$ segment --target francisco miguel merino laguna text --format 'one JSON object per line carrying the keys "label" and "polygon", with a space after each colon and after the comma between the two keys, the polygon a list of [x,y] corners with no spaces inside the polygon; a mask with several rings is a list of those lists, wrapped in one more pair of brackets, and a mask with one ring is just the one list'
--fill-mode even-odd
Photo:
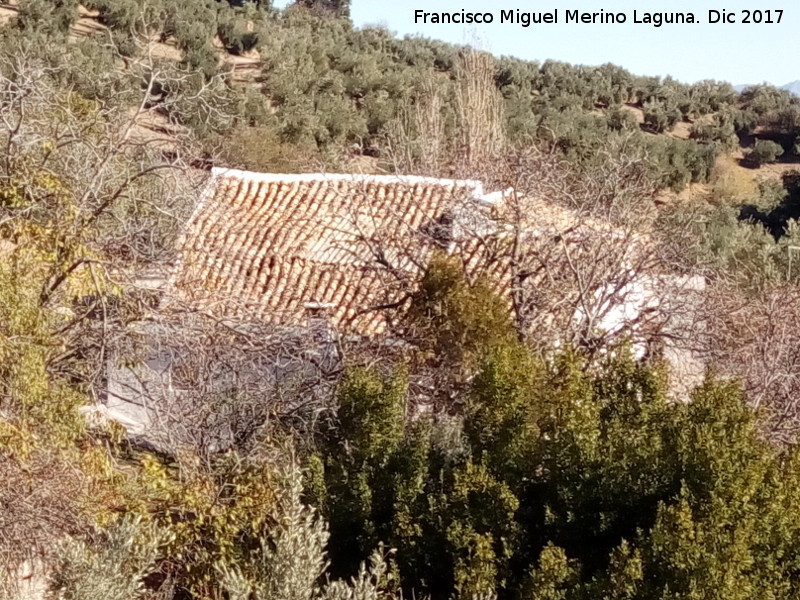
{"label": "francisco miguel merino laguna text", "polygon": [[[530,12],[512,9],[499,11],[499,19],[495,19],[495,12],[469,12],[464,10],[451,12],[427,12],[423,10],[414,10],[414,24],[490,24],[495,22],[514,24],[526,27],[536,24],[620,24],[628,22],[629,15],[624,12],[614,12],[602,10],[594,12],[584,12],[577,10],[564,10],[556,9],[544,12]],[[640,24],[647,24],[657,27],[667,24],[686,24],[699,22],[694,13],[688,12],[641,12],[634,9],[631,23]]]}

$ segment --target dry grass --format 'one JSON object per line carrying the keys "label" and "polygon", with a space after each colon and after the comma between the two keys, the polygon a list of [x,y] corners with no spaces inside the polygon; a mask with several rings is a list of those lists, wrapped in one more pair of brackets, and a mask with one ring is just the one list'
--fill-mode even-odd
{"label": "dry grass", "polygon": [[712,198],[713,186],[705,183],[689,183],[681,192],[676,192],[668,188],[660,190],[655,196],[654,200],[657,205],[664,205],[678,203],[692,204],[702,202],[709,202]]}
{"label": "dry grass", "polygon": [[183,55],[182,51],[177,47],[174,39],[170,38],[165,42],[154,40],[150,42],[147,48],[149,55],[155,58],[177,62],[182,59]]}
{"label": "dry grass", "polygon": [[800,170],[800,163],[794,162],[778,162],[773,164],[763,165],[759,170],[763,177],[769,177],[780,178],[787,172]]}
{"label": "dry grass", "polygon": [[630,104],[626,104],[621,108],[631,113],[635,117],[636,121],[639,125],[643,124],[645,120],[644,117],[644,113],[642,109],[634,105]]}
{"label": "dry grass", "polygon": [[690,137],[692,129],[692,124],[684,121],[679,121],[668,134],[669,135],[674,138],[685,140],[688,140]]}
{"label": "dry grass", "polygon": [[759,184],[766,180],[780,180],[785,173],[795,170],[800,170],[800,163],[782,162],[766,165],[754,170],[741,164],[744,154],[740,149],[735,152],[720,156],[716,162],[712,176],[710,200],[715,203],[727,202],[732,203],[750,202],[759,195]]}
{"label": "dry grass", "polygon": [[131,132],[131,139],[137,143],[147,144],[164,152],[177,152],[180,145],[180,136],[186,134],[185,130],[179,125],[172,122],[165,116],[153,110],[149,110],[139,113],[136,109],[132,109],[129,116],[133,121]]}
{"label": "dry grass", "polygon": [[81,17],[71,26],[71,39],[77,39],[83,37],[89,37],[97,35],[102,35],[107,31],[107,27],[97,21],[96,17],[90,16],[84,16],[86,17]]}
{"label": "dry grass", "polygon": [[742,167],[739,163],[741,152],[726,154],[718,157],[713,170],[711,181],[712,190],[710,200],[715,203],[730,202],[736,203],[748,201],[758,195],[758,175],[759,171]]}

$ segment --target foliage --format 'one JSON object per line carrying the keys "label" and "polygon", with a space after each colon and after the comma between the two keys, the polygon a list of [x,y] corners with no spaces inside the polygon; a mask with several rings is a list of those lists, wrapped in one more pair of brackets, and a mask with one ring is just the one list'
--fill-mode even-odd
{"label": "foliage", "polygon": [[[498,385],[498,363],[490,361],[480,375],[465,421],[466,455],[447,457],[409,427],[402,447],[428,447],[417,455],[415,487],[407,488],[407,463],[387,454],[381,477],[360,484],[372,503],[369,517],[374,531],[385,531],[396,550],[401,580],[407,590],[426,591],[436,597],[473,597],[494,593],[560,598],[605,597],[622,598],[657,597],[671,589],[704,589],[710,594],[741,555],[736,584],[724,584],[725,593],[749,594],[757,588],[787,599],[798,584],[789,563],[772,559],[789,551],[800,528],[797,516],[786,519],[787,502],[796,507],[794,458],[784,457],[760,438],[754,419],[735,385],[709,379],[695,394],[691,404],[673,404],[666,399],[664,372],[636,364],[622,351],[594,376],[581,371],[580,362],[568,356],[526,381],[526,373],[507,372],[506,377],[519,383]],[[356,527],[332,531],[331,544],[351,546]],[[323,459],[328,486],[337,481],[334,453]],[[335,494],[326,497],[325,511],[334,513],[338,500]],[[783,518],[778,537],[770,537],[776,530],[771,518]],[[420,567],[436,555],[437,570]],[[757,515],[762,508],[770,515],[764,524]]]}
{"label": "foliage", "polygon": [[200,597],[211,595],[217,584],[219,569],[231,568],[244,560],[264,533],[276,502],[276,488],[271,464],[244,460],[234,455],[224,457],[210,469],[200,465],[196,457],[189,455],[183,459],[176,470],[155,457],[145,455],[135,475],[115,484],[115,497],[119,510],[140,515],[172,534],[163,554],[165,564],[177,576],[180,587]]}
{"label": "foliage", "polygon": [[[672,79],[637,77],[611,64],[588,68],[548,60],[542,64],[507,58],[466,64],[463,58],[482,56],[479,52],[420,38],[397,39],[380,27],[354,28],[348,18],[349,2],[299,1],[281,11],[271,10],[269,3],[191,0],[169,3],[160,2],[91,0],[86,6],[98,10],[119,51],[131,57],[148,53],[147,39],[173,40],[183,56],[183,64],[210,82],[226,68],[211,41],[217,35],[225,49],[233,55],[256,51],[264,62],[259,85],[235,86],[228,79],[232,94],[240,99],[257,89],[275,110],[275,130],[280,140],[326,152],[358,152],[382,159],[390,167],[407,168],[408,161],[397,156],[414,155],[415,170],[452,171],[460,160],[503,137],[517,144],[534,141],[552,143],[578,164],[590,156],[608,130],[635,132],[637,145],[648,145],[629,109],[643,110],[643,129],[660,134],[670,130],[681,119],[695,122],[695,139],[731,146],[731,126],[740,137],[748,136],[760,124],[791,147],[798,134],[797,103],[787,94],[766,86],[756,86],[738,97],[729,84],[705,80],[688,86]],[[446,153],[433,159],[424,137],[431,135]],[[61,23],[68,3],[49,16]],[[464,86],[466,81],[489,81],[485,88]],[[482,116],[466,120],[461,106]],[[667,172],[667,186],[684,177]],[[171,91],[174,100],[190,92],[176,88]],[[597,109],[607,110],[606,119],[595,118]],[[707,125],[705,120],[721,121],[719,125]],[[673,168],[668,160],[662,162],[668,171]],[[41,0],[28,0],[32,7]],[[240,111],[234,117],[247,119]]]}
{"label": "foliage", "polygon": [[83,396],[66,381],[50,372],[49,365],[59,350],[59,340],[54,336],[51,327],[55,324],[50,315],[39,306],[38,297],[42,280],[35,277],[37,273],[42,276],[40,263],[25,257],[12,257],[12,267],[0,266],[0,399],[0,407],[4,417],[26,432],[33,432],[57,445],[74,440],[84,428],[77,411]]}
{"label": "foliage", "polygon": [[462,267],[456,260],[441,253],[432,259],[411,302],[407,317],[409,336],[425,352],[431,353],[439,363],[471,367],[488,356],[492,349],[515,339],[516,335],[508,318],[507,308],[492,290],[488,281],[478,281],[471,283],[465,279]]}
{"label": "foliage", "polygon": [[391,573],[381,546],[370,555],[369,566],[362,562],[357,573],[349,583],[341,580],[321,584],[327,568],[326,548],[329,538],[326,524],[313,509],[302,503],[302,474],[292,458],[279,471],[278,503],[275,523],[271,526],[268,537],[263,538],[258,552],[250,561],[243,561],[243,566],[220,570],[222,586],[233,600],[253,598],[259,600],[282,598],[289,600],[373,600],[393,598]]}
{"label": "foliage", "polygon": [[783,148],[775,142],[770,140],[764,140],[760,139],[755,142],[752,150],[746,155],[746,160],[755,167],[759,167],[765,164],[774,163],[784,152]]}
{"label": "foliage", "polygon": [[392,483],[385,479],[387,464],[397,460],[404,449],[401,445],[405,424],[405,402],[406,382],[402,372],[386,378],[367,370],[353,369],[346,374],[337,392],[339,402],[337,430],[326,433],[325,448],[338,449],[327,458],[322,458],[323,476],[321,495],[316,500],[327,509],[326,516],[330,522],[332,535],[336,536],[346,532],[347,538],[331,548],[331,556],[335,563],[354,569],[360,559],[380,541],[377,527],[387,524],[376,522],[384,508],[380,504]]}
{"label": "foliage", "polygon": [[269,125],[253,127],[238,127],[229,133],[225,138],[225,144],[221,152],[223,160],[232,167],[237,167],[256,172],[266,172],[287,173],[302,172],[306,165],[320,159],[315,148],[305,147],[299,144],[283,141],[277,131]]}
{"label": "foliage", "polygon": [[724,113],[716,113],[710,120],[707,118],[701,121],[697,121],[693,124],[690,137],[704,143],[718,144],[722,149],[729,150],[735,147],[738,142],[736,122],[734,115]]}
{"label": "foliage", "polygon": [[662,101],[651,100],[643,105],[644,117],[645,126],[655,133],[663,133],[672,129],[680,118],[680,112],[677,107]]}
{"label": "foliage", "polygon": [[52,575],[51,587],[57,592],[57,598],[65,600],[130,600],[144,597],[144,577],[152,573],[163,545],[169,533],[130,517],[123,517],[119,522],[103,530],[96,531],[89,542],[79,539],[69,539],[61,547],[57,564]]}
{"label": "foliage", "polygon": [[493,351],[485,360],[480,371],[473,379],[464,417],[464,434],[475,457],[484,460],[493,474],[517,485],[536,467],[531,461],[538,434],[539,406],[531,400],[537,396],[536,381],[542,374],[543,366],[537,363],[525,348],[517,344],[509,344]]}
{"label": "foliage", "polygon": [[255,23],[262,15],[252,3],[248,3],[242,10],[220,11],[217,20],[217,34],[228,52],[236,55],[240,55],[250,51],[258,45],[259,41],[258,27]]}
{"label": "foliage", "polygon": [[[188,447],[166,457],[135,448],[116,429],[88,424],[77,408],[88,403],[106,363],[109,331],[142,315],[111,310],[126,303],[115,283],[131,268],[169,263],[178,223],[187,216],[193,194],[166,173],[192,173],[196,136],[212,162],[219,142],[226,162],[258,170],[303,170],[314,160],[350,153],[376,158],[381,166],[455,172],[480,151],[492,154],[537,144],[568,165],[572,208],[598,213],[622,197],[632,215],[660,189],[708,180],[718,153],[760,134],[751,154],[759,165],[797,148],[799,102],[767,85],[736,95],[727,84],[637,77],[613,65],[592,67],[491,57],[432,40],[395,37],[381,27],[355,28],[347,17],[348,2],[301,2],[277,12],[266,2],[87,0],[109,31],[109,38],[66,44],[77,4],[26,0],[0,39],[0,141],[6,152],[0,158],[0,447],[2,560],[13,568],[27,546],[43,551],[68,534],[53,574],[53,593],[67,599],[142,598],[164,577],[163,597],[374,599],[423,594],[438,598],[637,599],[664,598],[796,598],[800,592],[800,474],[797,451],[768,443],[760,428],[771,407],[752,412],[737,385],[710,374],[687,403],[671,400],[668,369],[656,360],[636,361],[624,343],[607,348],[591,365],[567,347],[540,356],[525,346],[509,317],[509,307],[487,281],[465,277],[463,265],[443,254],[433,258],[402,320],[408,347],[345,367],[332,398],[313,406],[314,420],[289,433],[303,450],[297,459],[275,450],[286,423],[275,423],[241,452],[200,456]],[[753,393],[771,392],[792,410],[796,389],[786,382],[796,363],[796,314],[783,310],[797,294],[789,275],[789,246],[798,245],[798,176],[790,173],[779,186],[764,184],[756,193],[697,212],[696,248],[685,248],[730,298],[727,322],[713,331],[723,343],[748,342],[719,361]],[[222,68],[215,34],[229,53],[257,53],[264,62],[261,77],[244,86]],[[152,41],[175,43],[182,64],[152,57]],[[148,119],[170,133],[168,147],[140,135]],[[692,123],[692,140],[663,136],[681,120]],[[625,161],[624,177],[608,166]],[[606,206],[580,204],[587,196]]]}
{"label": "foliage", "polygon": [[352,0],[296,0],[296,4],[311,9],[322,12],[329,11],[345,16],[349,14],[349,8]]}
{"label": "foliage", "polygon": [[77,18],[77,12],[78,4],[77,0],[57,0],[53,1],[43,0],[22,0],[19,5],[19,10],[15,22],[16,27],[28,33],[39,32],[62,35],[68,33],[70,27]]}
{"label": "foliage", "polygon": [[630,110],[626,110],[622,105],[615,105],[608,109],[607,115],[608,125],[609,129],[613,131],[634,131],[639,127],[636,118]]}
{"label": "foliage", "polygon": [[665,137],[658,137],[651,140],[647,146],[652,152],[657,169],[655,176],[661,187],[668,188],[679,191],[685,188],[690,182],[703,182],[709,179],[719,148],[712,144],[700,144],[692,140],[683,140]]}

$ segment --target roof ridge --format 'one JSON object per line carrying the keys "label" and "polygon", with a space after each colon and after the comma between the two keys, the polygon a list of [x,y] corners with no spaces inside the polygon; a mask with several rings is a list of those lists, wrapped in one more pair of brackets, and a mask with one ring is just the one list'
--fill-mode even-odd
{"label": "roof ridge", "polygon": [[389,184],[396,183],[409,185],[420,184],[447,186],[460,186],[473,188],[475,195],[483,195],[483,181],[472,179],[454,179],[412,175],[349,174],[345,173],[303,173],[299,174],[269,173],[264,173],[221,167],[214,167],[211,174],[215,177],[227,177],[257,182],[274,183],[314,182],[319,181],[351,181],[359,183],[380,183]]}

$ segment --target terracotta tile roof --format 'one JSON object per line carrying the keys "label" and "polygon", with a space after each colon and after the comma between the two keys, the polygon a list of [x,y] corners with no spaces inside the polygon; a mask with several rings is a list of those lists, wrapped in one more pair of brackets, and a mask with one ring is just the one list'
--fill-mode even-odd
{"label": "terracotta tile roof", "polygon": [[445,216],[480,211],[479,205],[489,202],[479,181],[409,177],[334,175],[274,175],[215,169],[207,189],[179,242],[180,258],[170,282],[173,295],[213,313],[290,324],[305,324],[307,303],[329,304],[332,324],[367,335],[385,330],[389,313],[375,309],[399,301],[415,282],[437,242]]}

